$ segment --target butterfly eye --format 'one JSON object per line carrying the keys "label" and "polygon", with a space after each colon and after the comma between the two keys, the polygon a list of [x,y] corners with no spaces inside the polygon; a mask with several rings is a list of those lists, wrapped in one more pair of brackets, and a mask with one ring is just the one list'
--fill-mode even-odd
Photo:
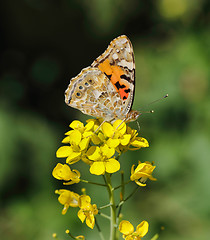
{"label": "butterfly eye", "polygon": [[89,83],[87,82],[86,81],[84,85],[86,86],[89,86]]}
{"label": "butterfly eye", "polygon": [[79,86],[80,91],[82,88],[83,90],[83,86]]}

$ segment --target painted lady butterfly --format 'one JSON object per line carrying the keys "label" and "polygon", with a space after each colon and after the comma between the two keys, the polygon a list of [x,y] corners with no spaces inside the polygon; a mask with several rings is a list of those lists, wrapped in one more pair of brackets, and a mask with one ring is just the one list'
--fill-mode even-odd
{"label": "painted lady butterfly", "polygon": [[65,92],[65,100],[66,104],[81,111],[85,114],[104,119],[104,121],[112,121],[117,119],[121,119],[126,122],[135,120],[140,116],[140,112],[131,110],[134,98],[135,78],[135,66],[133,48],[131,43],[127,36],[123,35],[114,39],[110,44],[104,53],[93,62],[90,67],[85,68],[75,77],[70,80],[70,84]]}

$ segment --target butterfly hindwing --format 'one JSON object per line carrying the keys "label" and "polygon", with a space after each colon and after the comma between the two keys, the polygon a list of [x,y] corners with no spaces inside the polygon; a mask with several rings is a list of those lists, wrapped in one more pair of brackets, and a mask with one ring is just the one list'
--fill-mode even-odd
{"label": "butterfly hindwing", "polygon": [[114,87],[109,80],[106,75],[101,72],[98,68],[87,67],[80,72],[76,77],[71,79],[70,83],[65,93],[65,100],[66,104],[70,106],[78,109],[85,114],[106,119],[108,121],[120,115],[124,107],[121,102],[122,102],[119,93],[115,91]]}

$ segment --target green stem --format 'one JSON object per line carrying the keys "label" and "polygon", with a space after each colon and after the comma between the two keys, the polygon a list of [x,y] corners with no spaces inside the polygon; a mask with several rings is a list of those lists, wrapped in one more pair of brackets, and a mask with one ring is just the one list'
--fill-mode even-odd
{"label": "green stem", "polygon": [[110,220],[110,216],[107,216],[107,215],[100,212],[98,212],[99,215],[109,220]]}
{"label": "green stem", "polygon": [[[122,184],[118,186],[113,189],[115,190],[123,186]],[[126,185],[132,181],[130,180],[126,182],[123,184]]]}
{"label": "green stem", "polygon": [[[121,188],[120,197],[120,201],[123,201],[124,199],[125,188],[124,175],[124,171],[121,171]],[[116,222],[118,227],[119,224],[120,214],[122,209],[122,205],[121,205],[118,210]],[[119,240],[119,230],[117,233],[117,237]]]}
{"label": "green stem", "polygon": [[139,189],[138,185],[134,190],[128,197],[121,201],[120,202],[116,207],[117,208],[124,204],[124,202],[125,202],[135,194],[135,192]]}
{"label": "green stem", "polygon": [[71,234],[69,230],[66,230],[66,232],[72,239],[76,240],[76,238]]}
{"label": "green stem", "polygon": [[116,207],[114,197],[114,191],[113,193],[114,189],[112,187],[110,174],[106,173],[106,177],[107,187],[109,195],[110,205],[110,240],[116,240]]}
{"label": "green stem", "polygon": [[101,207],[98,207],[98,210],[102,210],[103,209],[111,206],[110,202],[109,204],[105,205]]}
{"label": "green stem", "polygon": [[125,197],[124,202],[126,201],[134,195],[139,188],[139,186],[136,186],[136,187],[132,193],[126,198]]}
{"label": "green stem", "polygon": [[[121,188],[120,199],[120,203],[124,201],[125,186],[124,177],[124,171],[121,171]],[[122,204],[120,205],[119,206],[117,217],[117,221],[116,221],[118,226],[119,222],[119,218],[122,208]]]}
{"label": "green stem", "polygon": [[107,187],[107,185],[98,183],[85,180],[81,179],[80,178],[80,182],[92,184],[96,185],[101,186]]}

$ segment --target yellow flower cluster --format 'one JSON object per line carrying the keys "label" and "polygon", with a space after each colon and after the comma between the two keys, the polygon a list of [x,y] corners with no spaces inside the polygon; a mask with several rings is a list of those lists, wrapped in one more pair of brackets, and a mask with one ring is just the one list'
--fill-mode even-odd
{"label": "yellow flower cluster", "polygon": [[[71,165],[81,160],[90,167],[90,173],[96,175],[101,175],[105,174],[106,179],[109,174],[117,172],[120,168],[119,156],[124,152],[131,150],[137,150],[143,147],[148,147],[149,145],[146,139],[138,136],[137,130],[132,129],[121,120],[116,120],[113,124],[97,119],[91,119],[87,121],[86,125],[77,120],[73,121],[70,125],[71,130],[67,132],[65,137],[62,142],[67,145],[61,147],[57,150],[56,155],[59,158],[66,158],[65,163],[58,163],[53,170],[52,174],[57,180],[62,180],[64,185],[70,185],[81,181],[88,182],[88,180],[80,179],[81,175],[79,171],[75,169],[71,169]],[[83,222],[85,221],[88,227],[93,228],[95,224],[95,216],[99,213],[96,205],[91,203],[91,199],[85,192],[81,195],[65,189],[61,189],[54,192],[59,195],[58,200],[63,206],[62,214],[66,214],[69,207],[79,207],[78,218]],[[148,178],[151,180],[157,180],[152,175],[155,166],[149,162],[139,163],[135,170],[134,165],[132,166],[130,180],[133,181],[140,186],[146,186],[145,182]],[[145,235],[148,230],[148,223],[145,221],[138,225],[135,233],[133,226],[127,221],[122,221],[119,226],[119,230],[123,233],[123,237],[127,240],[139,240]],[[107,185],[107,180],[105,182]]]}
{"label": "yellow flower cluster", "polygon": [[70,181],[68,184],[71,184],[79,182],[80,173],[76,170],[71,170],[68,166],[81,160],[90,166],[90,174],[101,175],[106,172],[111,173],[117,172],[120,168],[120,163],[115,157],[128,150],[137,150],[143,147],[148,147],[149,145],[146,139],[138,136],[137,130],[134,130],[129,127],[121,120],[117,120],[112,124],[105,121],[102,125],[100,120],[92,119],[88,120],[86,125],[77,120],[73,121],[69,126],[73,129],[66,133],[67,136],[63,139],[62,143],[68,144],[66,146],[62,146],[57,150],[56,155],[59,158],[66,158],[66,164],[62,165],[61,164],[57,165],[53,172],[54,177],[61,180]]}

